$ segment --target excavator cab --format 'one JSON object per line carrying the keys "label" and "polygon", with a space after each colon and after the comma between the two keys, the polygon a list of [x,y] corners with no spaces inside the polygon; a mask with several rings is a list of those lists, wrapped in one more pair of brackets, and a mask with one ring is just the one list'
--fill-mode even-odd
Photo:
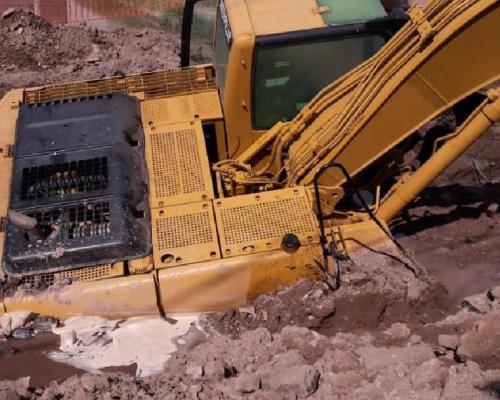
{"label": "excavator cab", "polygon": [[[390,17],[380,0],[360,0],[347,2],[342,0],[299,0],[291,8],[286,0],[262,0],[256,1],[220,0],[218,4],[214,40],[214,64],[218,89],[225,116],[227,152],[231,156],[236,155],[253,143],[260,135],[278,122],[288,122],[323,88],[374,55],[406,21],[405,17]],[[183,66],[189,65],[189,47],[193,9],[196,4],[204,5],[196,0],[187,0],[184,12],[181,58]],[[219,155],[222,160],[226,155]]]}

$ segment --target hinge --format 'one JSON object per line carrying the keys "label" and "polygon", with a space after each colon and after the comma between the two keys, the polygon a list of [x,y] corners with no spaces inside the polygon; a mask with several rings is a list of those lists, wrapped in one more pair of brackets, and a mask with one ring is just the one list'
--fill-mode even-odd
{"label": "hinge", "polygon": [[407,12],[414,26],[416,26],[418,33],[420,37],[420,49],[424,48],[432,39],[434,37],[435,33],[434,29],[426,17],[422,7],[418,5],[414,5]]}
{"label": "hinge", "polygon": [[5,144],[7,145],[0,145],[0,156],[4,158],[12,158],[13,154],[13,145],[9,144]]}
{"label": "hinge", "polygon": [[313,14],[316,15],[326,13],[331,11],[331,8],[328,6],[321,6],[317,7],[314,7],[312,11],[313,11]]}
{"label": "hinge", "polygon": [[7,222],[7,218],[5,217],[0,217],[0,233],[4,233],[6,229]]}

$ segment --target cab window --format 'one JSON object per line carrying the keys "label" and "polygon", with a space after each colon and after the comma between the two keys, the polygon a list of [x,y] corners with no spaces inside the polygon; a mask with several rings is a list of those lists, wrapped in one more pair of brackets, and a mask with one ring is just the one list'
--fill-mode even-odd
{"label": "cab window", "polygon": [[303,43],[270,45],[256,49],[254,60],[253,106],[252,111],[253,128],[257,130],[268,129],[279,121],[290,121],[320,90],[375,54],[385,44],[385,39],[378,35],[362,35],[354,37],[347,37]]}
{"label": "cab window", "polygon": [[217,14],[215,38],[214,51],[214,62],[216,73],[216,77],[221,99],[223,100],[227,68],[229,53],[229,47],[228,34],[224,26],[222,15],[226,10],[222,8],[224,3],[221,1]]}

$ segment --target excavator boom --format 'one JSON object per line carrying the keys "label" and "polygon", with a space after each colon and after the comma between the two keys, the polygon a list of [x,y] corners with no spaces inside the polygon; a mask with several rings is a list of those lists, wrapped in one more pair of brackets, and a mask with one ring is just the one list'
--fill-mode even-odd
{"label": "excavator boom", "polygon": [[[312,185],[317,168],[334,161],[343,165],[353,177],[365,170],[428,122],[466,97],[500,78],[500,43],[496,38],[500,33],[500,6],[496,0],[476,1],[434,1],[424,8],[414,6],[408,10],[410,21],[376,55],[342,78],[325,88],[289,123],[276,125],[253,146],[237,158],[237,162],[248,167],[265,149],[270,147],[271,158],[265,167],[255,167],[249,175],[253,178],[271,175],[275,178],[285,169],[287,175],[280,180],[287,185]],[[342,174],[332,172],[324,184],[328,186],[342,185],[346,180]]]}

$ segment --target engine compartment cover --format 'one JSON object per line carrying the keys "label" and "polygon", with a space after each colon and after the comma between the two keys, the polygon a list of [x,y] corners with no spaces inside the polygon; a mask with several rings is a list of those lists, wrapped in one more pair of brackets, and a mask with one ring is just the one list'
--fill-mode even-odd
{"label": "engine compartment cover", "polygon": [[113,93],[99,96],[89,96],[43,103],[21,105],[17,122],[14,162],[9,209],[37,220],[36,228],[30,228],[11,222],[7,224],[2,268],[7,274],[18,277],[43,273],[49,273],[116,262],[143,257],[151,253],[151,232],[148,199],[148,176],[144,153],[144,135],[141,122],[139,100],[124,94]]}

